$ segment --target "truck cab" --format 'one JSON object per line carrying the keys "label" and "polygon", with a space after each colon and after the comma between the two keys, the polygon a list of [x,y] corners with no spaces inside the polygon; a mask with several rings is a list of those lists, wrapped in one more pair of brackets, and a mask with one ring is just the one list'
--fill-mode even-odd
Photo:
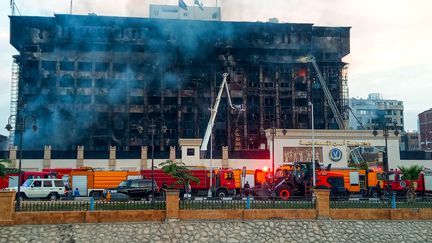
{"label": "truck cab", "polygon": [[236,182],[233,170],[227,169],[221,169],[223,170],[219,170],[216,174],[216,180],[215,187],[214,189],[217,197],[225,197],[231,195],[235,195],[236,193]]}

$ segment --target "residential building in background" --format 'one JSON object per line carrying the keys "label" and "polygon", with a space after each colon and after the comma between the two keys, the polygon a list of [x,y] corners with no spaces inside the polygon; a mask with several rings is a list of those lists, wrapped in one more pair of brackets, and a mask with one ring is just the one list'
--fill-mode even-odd
{"label": "residential building in background", "polygon": [[350,108],[352,112],[349,113],[349,128],[355,130],[360,130],[364,129],[366,130],[383,129],[385,124],[393,126],[394,124],[399,131],[404,131],[404,115],[403,117],[404,109],[403,102],[397,100],[383,99],[382,95],[378,93],[370,93],[367,99],[359,98],[350,98],[349,103]]}
{"label": "residential building in background", "polygon": [[[175,20],[166,19],[71,15],[56,15],[51,17],[10,16],[11,26],[10,42],[20,54],[14,58],[19,65],[18,102],[25,105],[16,114],[35,114],[39,129],[35,133],[29,129],[23,136],[33,142],[26,144],[26,149],[39,150],[50,144],[53,150],[76,150],[77,145],[84,145],[87,150],[107,150],[110,145],[120,150],[139,151],[142,146],[150,146],[154,143],[156,152],[169,151],[169,146],[178,146],[179,138],[203,138],[210,116],[209,109],[214,102],[222,80],[222,73],[229,73],[228,82],[233,103],[246,106],[245,112],[234,112],[229,106],[226,95],[222,96],[213,131],[213,144],[216,149],[226,146],[232,151],[260,149],[266,140],[264,130],[270,128],[303,129],[312,128],[309,101],[314,104],[314,124],[316,129],[329,129],[338,128],[312,64],[298,62],[301,57],[311,55],[315,57],[337,106],[343,116],[348,103],[346,72],[346,64],[341,59],[350,52],[350,27],[317,27],[312,24]],[[156,132],[153,139],[148,130]],[[167,129],[161,129],[163,124]]]}
{"label": "residential building in background", "polygon": [[400,150],[403,151],[416,151],[420,150],[420,134],[416,131],[407,131],[403,133],[401,133],[400,138]]}
{"label": "residential building in background", "polygon": [[420,141],[421,149],[424,150],[432,150],[432,109],[423,112],[418,115],[418,120],[420,135]]}
{"label": "residential building in background", "polygon": [[7,150],[9,148],[8,143],[8,137],[0,134],[0,150]]}

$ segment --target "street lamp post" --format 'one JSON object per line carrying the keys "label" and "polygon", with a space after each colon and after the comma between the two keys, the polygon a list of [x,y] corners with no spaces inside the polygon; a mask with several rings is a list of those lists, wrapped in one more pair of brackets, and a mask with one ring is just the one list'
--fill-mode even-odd
{"label": "street lamp post", "polygon": [[155,187],[154,182],[154,146],[155,148],[154,141],[154,137],[157,133],[157,128],[156,130],[157,124],[158,120],[159,121],[161,125],[161,133],[166,133],[167,129],[166,125],[165,127],[165,122],[162,118],[158,117],[159,118],[154,118],[148,119],[150,118],[145,118],[142,120],[146,120],[148,125],[148,134],[151,135],[151,148],[152,146],[151,155],[151,163],[152,183],[152,201],[154,201],[154,191]]}
{"label": "street lamp post", "polygon": [[19,117],[15,115],[11,115],[8,120],[8,123],[5,128],[6,130],[11,131],[13,128],[11,124],[11,120],[13,117],[18,118],[18,123],[15,125],[17,126],[15,130],[20,132],[19,154],[18,178],[18,184],[16,202],[16,211],[20,211],[21,193],[20,187],[21,187],[22,162],[23,146],[23,134],[25,130],[26,124],[26,120],[31,118],[33,121],[32,130],[35,131],[37,130],[36,119],[36,117],[32,115],[26,115]]}
{"label": "street lamp post", "polygon": [[[383,135],[385,142],[385,150],[383,156],[383,163],[385,174],[386,183],[386,188],[387,196],[389,196],[390,185],[389,174],[388,151],[388,144],[389,130],[393,129],[394,131],[394,135],[397,136],[399,135],[399,132],[397,128],[397,123],[394,123],[393,126],[390,126],[386,123],[384,123],[383,131]],[[378,131],[376,129],[372,132],[375,137],[378,135]]]}
{"label": "street lamp post", "polygon": [[273,199],[276,195],[275,190],[275,155],[275,142],[276,128],[274,122],[275,121],[273,121],[271,133],[272,135],[272,193],[271,191]]}
{"label": "street lamp post", "polygon": [[213,131],[211,131],[210,138],[210,184],[208,192],[207,197],[211,198],[213,194],[212,190],[213,184],[212,182],[213,178],[213,173],[212,169],[213,165],[212,166],[213,154],[212,150],[213,148]]}
{"label": "street lamp post", "polygon": [[316,186],[316,182],[315,161],[315,142],[314,125],[314,107],[312,102],[309,102],[309,106],[311,107],[311,118],[312,142],[312,166],[313,184],[313,188],[317,187]]}

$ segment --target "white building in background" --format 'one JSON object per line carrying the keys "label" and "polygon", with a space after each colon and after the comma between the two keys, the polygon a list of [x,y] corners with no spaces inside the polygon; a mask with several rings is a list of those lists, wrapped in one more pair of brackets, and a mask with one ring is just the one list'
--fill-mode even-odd
{"label": "white building in background", "polygon": [[[350,130],[314,130],[314,140],[312,140],[312,130],[304,129],[291,129],[285,130],[277,129],[274,141],[275,168],[279,166],[283,163],[301,161],[312,161],[312,143],[314,143],[315,159],[325,166],[332,163],[332,167],[343,168],[347,167],[349,159],[354,151],[361,148],[368,150],[369,149],[377,153],[377,162],[382,162],[382,156],[378,156],[379,151],[384,151],[385,145],[385,141],[381,130],[375,138],[371,130],[356,131]],[[387,140],[389,155],[389,162],[390,168],[395,168],[400,164],[399,145],[399,139],[391,133]],[[270,151],[272,150],[272,136],[270,130],[266,130],[267,143]],[[270,152],[270,157],[273,155]]]}
{"label": "white building in background", "polygon": [[[400,131],[404,131],[404,118],[403,113],[404,107],[402,101],[394,100],[383,99],[382,95],[378,93],[370,93],[367,99],[360,98],[350,98],[349,105],[352,111],[349,115],[349,129],[354,130],[360,130],[365,129],[367,130],[382,129],[385,123],[390,124],[396,123],[397,127]],[[364,128],[359,124],[361,123]]]}
{"label": "white building in background", "polygon": [[217,21],[221,21],[221,7],[203,7],[202,9],[197,6],[192,5],[188,5],[187,10],[183,9],[176,5],[150,5],[149,14],[150,18],[165,19],[173,19],[194,20]]}

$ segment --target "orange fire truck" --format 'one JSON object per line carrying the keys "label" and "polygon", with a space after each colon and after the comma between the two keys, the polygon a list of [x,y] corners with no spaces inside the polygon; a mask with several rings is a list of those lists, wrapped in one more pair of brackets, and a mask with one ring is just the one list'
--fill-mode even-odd
{"label": "orange fire truck", "polygon": [[350,168],[332,168],[331,171],[342,174],[344,178],[344,185],[348,192],[355,194],[360,194],[373,197],[379,197],[383,188],[382,171],[374,170],[369,170]]}
{"label": "orange fire truck", "polygon": [[69,176],[70,182],[70,186],[74,189],[78,188],[81,196],[89,196],[97,199],[101,197],[104,189],[117,187],[119,183],[124,180],[131,179],[138,179],[142,178],[139,171],[119,171],[99,170],[95,170],[89,167],[82,167],[82,168],[71,171]]}

